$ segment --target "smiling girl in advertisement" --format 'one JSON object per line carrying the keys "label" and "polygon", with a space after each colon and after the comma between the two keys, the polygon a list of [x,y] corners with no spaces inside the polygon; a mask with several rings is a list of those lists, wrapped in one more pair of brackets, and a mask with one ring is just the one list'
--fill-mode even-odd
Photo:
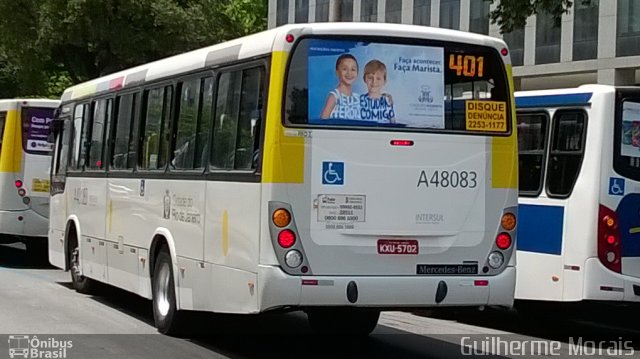
{"label": "smiling girl in advertisement", "polygon": [[321,113],[321,119],[338,119],[355,120],[360,118],[360,99],[358,94],[354,93],[352,87],[358,76],[358,64],[356,59],[353,55],[347,54],[340,55],[336,62],[336,74],[339,80],[337,88],[331,91],[328,96],[324,107]]}

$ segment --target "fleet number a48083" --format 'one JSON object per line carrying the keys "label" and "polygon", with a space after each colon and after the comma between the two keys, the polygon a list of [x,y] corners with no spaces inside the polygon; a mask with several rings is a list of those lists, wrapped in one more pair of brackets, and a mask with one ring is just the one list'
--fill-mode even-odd
{"label": "fleet number a48083", "polygon": [[468,188],[472,189],[477,187],[478,183],[477,184],[478,179],[477,172],[473,171],[443,171],[437,170],[430,172],[422,170],[418,178],[417,187],[425,186],[423,187],[444,188],[460,188],[464,189]]}

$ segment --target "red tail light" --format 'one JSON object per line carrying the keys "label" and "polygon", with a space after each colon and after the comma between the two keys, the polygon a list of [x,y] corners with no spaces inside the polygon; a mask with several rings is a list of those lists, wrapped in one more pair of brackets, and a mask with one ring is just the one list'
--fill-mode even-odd
{"label": "red tail light", "polygon": [[511,246],[512,240],[511,236],[507,233],[500,233],[496,238],[496,244],[499,249],[504,250],[508,249]]}
{"label": "red tail light", "polygon": [[618,226],[618,219],[616,213],[612,210],[602,205],[599,206],[598,239],[598,255],[599,259],[603,265],[614,272],[621,273],[621,253],[620,238]]}
{"label": "red tail light", "polygon": [[414,141],[412,140],[391,140],[390,143],[393,146],[412,146],[414,145]]}
{"label": "red tail light", "polygon": [[278,243],[281,247],[285,248],[289,248],[294,245],[296,240],[296,236],[294,232],[288,229],[281,231],[278,235]]}

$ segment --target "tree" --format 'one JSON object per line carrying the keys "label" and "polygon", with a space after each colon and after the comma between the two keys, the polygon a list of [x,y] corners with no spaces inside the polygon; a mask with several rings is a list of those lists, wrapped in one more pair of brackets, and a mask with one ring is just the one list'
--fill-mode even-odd
{"label": "tree", "polygon": [[[515,29],[524,27],[528,17],[534,14],[545,12],[550,14],[555,18],[558,25],[560,24],[561,16],[568,11],[573,5],[573,0],[484,0],[498,3],[496,7],[490,14],[491,22],[499,25],[501,33],[508,33]],[[577,0],[588,5],[592,0]]]}
{"label": "tree", "polygon": [[[77,83],[141,64],[266,29],[267,0],[254,1],[246,0],[25,0],[0,0],[0,13],[13,15],[4,17],[7,21],[0,22],[0,45],[4,50],[8,68],[16,69],[15,77],[18,84],[18,95],[47,95],[51,91],[61,91],[69,82]],[[3,63],[0,57],[0,70]]]}

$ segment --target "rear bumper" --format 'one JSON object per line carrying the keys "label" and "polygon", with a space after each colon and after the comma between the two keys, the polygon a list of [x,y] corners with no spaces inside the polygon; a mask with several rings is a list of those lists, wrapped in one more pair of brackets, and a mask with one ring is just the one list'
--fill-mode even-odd
{"label": "rear bumper", "polygon": [[584,299],[590,300],[613,301],[640,302],[640,278],[634,277],[613,272],[602,265],[598,258],[590,258],[585,262]]}
{"label": "rear bumper", "polygon": [[[391,277],[361,276],[321,276],[303,277],[289,276],[276,266],[260,266],[258,274],[259,294],[259,307],[261,311],[285,307],[340,306],[395,308],[436,307],[457,306],[479,306],[486,305],[512,307],[513,303],[516,277],[516,267],[508,267],[497,276],[456,277],[398,276]],[[356,283],[358,292],[357,301],[351,303],[347,297],[347,287],[351,281]],[[440,282],[446,282],[447,293],[442,302],[436,303],[436,293]],[[478,286],[474,284],[475,280],[489,281],[487,286]],[[303,279],[310,282],[303,285]]]}
{"label": "rear bumper", "polygon": [[[20,236],[39,237],[47,237],[48,227],[48,218],[42,216],[31,210],[18,210],[14,211],[0,210],[0,233]],[[22,220],[18,219],[22,216]]]}

